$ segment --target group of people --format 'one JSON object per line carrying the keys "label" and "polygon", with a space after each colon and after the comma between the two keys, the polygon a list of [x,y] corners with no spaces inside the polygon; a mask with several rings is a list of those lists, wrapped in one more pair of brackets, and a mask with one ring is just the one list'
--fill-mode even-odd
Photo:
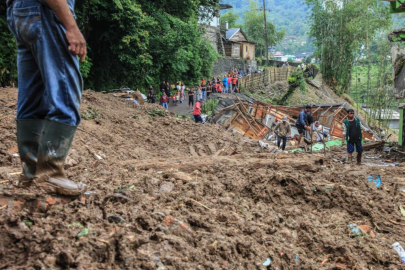
{"label": "group of people", "polygon": [[[201,101],[207,100],[212,93],[240,93],[239,84],[240,78],[244,77],[244,73],[242,69],[230,69],[227,75],[222,77],[215,77],[211,80],[201,79],[199,85],[193,88],[186,88],[182,81],[178,81],[174,87],[166,80],[159,85],[159,93],[155,92],[152,84],[149,88],[147,99],[148,103],[155,103],[158,101],[161,105],[168,110],[171,99],[173,106],[177,106],[185,101],[188,96],[188,101],[189,109],[193,108],[196,101]],[[248,75],[250,67],[248,67]]]}
{"label": "group of people", "polygon": [[[357,164],[361,164],[363,148],[362,147],[362,130],[369,131],[356,116],[353,109],[347,109],[347,117],[343,122],[342,146],[347,142],[347,151],[348,155],[347,162],[350,163],[353,161],[353,154],[356,149],[357,152]],[[317,141],[323,141],[327,139],[330,139],[329,130],[322,126],[319,121],[313,121],[313,117],[311,113],[311,106],[306,106],[300,113],[295,125],[299,133],[296,138],[299,146],[304,135],[307,139],[307,135],[311,136],[314,132],[317,136]],[[274,132],[277,136],[277,144],[278,148],[284,151],[286,147],[287,138],[291,135],[291,127],[287,117],[283,117],[281,122],[277,123],[274,128]]]}

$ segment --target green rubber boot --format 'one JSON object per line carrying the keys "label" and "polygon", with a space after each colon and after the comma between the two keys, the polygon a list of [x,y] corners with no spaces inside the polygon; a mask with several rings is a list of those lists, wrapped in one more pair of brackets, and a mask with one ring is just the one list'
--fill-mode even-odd
{"label": "green rubber boot", "polygon": [[359,152],[357,155],[357,165],[361,165],[362,163],[362,152]]}
{"label": "green rubber boot", "polygon": [[37,167],[37,159],[41,137],[44,128],[45,120],[30,119],[24,120],[17,120],[17,144],[22,166],[22,173],[20,176],[18,186],[21,187],[28,187],[32,184]]}
{"label": "green rubber boot", "polygon": [[80,183],[76,183],[68,179],[67,178],[64,169],[65,160],[67,156],[73,140],[77,127],[49,120],[45,120],[44,133],[41,138],[38,156],[38,164],[35,176],[35,181],[46,193],[70,196],[81,196],[86,190],[86,185]]}

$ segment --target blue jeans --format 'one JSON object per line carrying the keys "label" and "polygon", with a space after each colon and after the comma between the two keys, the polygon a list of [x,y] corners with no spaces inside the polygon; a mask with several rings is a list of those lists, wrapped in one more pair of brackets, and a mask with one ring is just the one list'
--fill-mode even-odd
{"label": "blue jeans", "polygon": [[195,123],[203,123],[203,121],[201,115],[194,115]]}
{"label": "blue jeans", "polygon": [[162,106],[167,109],[168,109],[168,104],[169,103],[165,102],[161,104],[163,105]]}
{"label": "blue jeans", "polygon": [[[17,120],[26,119],[48,119],[75,126],[79,125],[81,119],[79,111],[83,83],[80,71],[78,58],[68,50],[68,42],[66,38],[66,30],[54,12],[48,7],[34,0],[14,0],[13,4],[7,9],[7,20],[9,27],[17,41],[18,91]],[[68,0],[69,6],[73,12],[75,0]]]}
{"label": "blue jeans", "polygon": [[206,91],[202,91],[202,99],[205,99],[203,100],[207,99],[207,92]]}
{"label": "blue jeans", "polygon": [[277,146],[280,147],[281,141],[282,139],[283,143],[282,146],[282,150],[285,150],[286,146],[286,143],[287,139],[288,138],[284,137],[277,136]]}
{"label": "blue jeans", "polygon": [[353,143],[349,143],[348,141],[347,146],[347,153],[351,154],[352,153],[353,153],[356,148],[356,150],[358,153],[362,153],[363,151],[362,144],[361,140],[360,142]]}
{"label": "blue jeans", "polygon": [[229,89],[229,85],[227,84],[225,85],[223,86],[225,86],[224,89],[224,93],[228,93]]}

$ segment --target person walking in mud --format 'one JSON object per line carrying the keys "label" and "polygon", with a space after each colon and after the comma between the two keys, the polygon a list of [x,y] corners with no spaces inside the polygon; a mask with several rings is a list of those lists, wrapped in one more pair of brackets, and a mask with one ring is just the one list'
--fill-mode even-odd
{"label": "person walking in mud", "polygon": [[79,60],[84,61],[87,53],[86,42],[76,23],[74,16],[74,10],[75,0],[43,0],[33,1],[7,0],[7,20],[9,28],[16,39],[18,50],[17,64],[18,68],[18,98],[16,119],[17,123],[17,143],[22,165],[22,172],[17,186],[25,188],[32,186],[39,188],[47,193],[71,196],[78,196],[86,191],[86,185],[67,179],[64,169],[64,164],[73,140],[77,127],[80,123],[81,119],[79,111],[83,86],[82,78],[79,67]]}
{"label": "person walking in mud", "polygon": [[282,122],[277,123],[274,130],[275,134],[277,134],[277,145],[280,150],[281,140],[283,143],[281,147],[281,151],[282,149],[284,151],[286,147],[287,136],[290,135],[291,131],[291,129],[290,125],[287,120],[287,117],[284,116],[282,119]]}
{"label": "person walking in mud", "polygon": [[357,153],[357,164],[360,165],[362,160],[362,154],[363,150],[362,145],[362,130],[369,131],[366,127],[362,125],[359,118],[355,117],[355,113],[353,109],[349,109],[347,112],[347,118],[343,122],[343,130],[342,145],[344,145],[346,139],[347,145],[347,151],[348,155],[347,159],[347,163],[353,163],[353,155],[355,149]]}
{"label": "person walking in mud", "polygon": [[307,124],[308,122],[308,115],[309,115],[311,111],[311,107],[308,105],[307,104],[306,108],[301,111],[296,122],[296,127],[298,130],[299,135],[298,135],[297,139],[298,143],[298,146],[300,146],[302,137],[307,129],[308,132],[311,129],[309,125]]}

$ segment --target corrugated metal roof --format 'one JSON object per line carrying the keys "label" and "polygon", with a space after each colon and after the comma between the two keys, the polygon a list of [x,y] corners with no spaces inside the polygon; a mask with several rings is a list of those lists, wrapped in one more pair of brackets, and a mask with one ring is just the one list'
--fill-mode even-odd
{"label": "corrugated metal roof", "polygon": [[236,32],[240,30],[240,28],[231,28],[233,29],[228,29],[226,32],[226,39],[229,40]]}

